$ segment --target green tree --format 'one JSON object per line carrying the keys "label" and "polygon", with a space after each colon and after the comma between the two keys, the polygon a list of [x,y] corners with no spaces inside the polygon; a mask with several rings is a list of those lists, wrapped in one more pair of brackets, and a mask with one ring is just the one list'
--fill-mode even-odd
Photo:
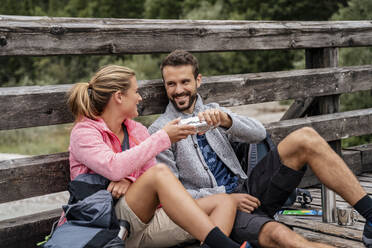
{"label": "green tree", "polygon": [[[0,86],[32,85],[37,84],[41,85],[46,84],[58,84],[73,83],[77,81],[86,80],[90,77],[93,72],[106,63],[123,64],[124,56],[120,55],[115,55],[111,56],[62,56],[40,57],[0,57],[0,63],[5,66],[0,67]],[[114,0],[21,0],[16,1],[5,0],[5,4],[0,5],[0,14],[13,15],[43,16],[84,17],[111,18],[143,18],[144,8],[144,0],[128,0],[124,1]],[[135,64],[136,59],[132,56],[125,56],[125,60],[131,61],[131,64]],[[151,72],[147,69],[146,72],[138,74],[142,75]],[[144,55],[139,55],[140,59]]]}
{"label": "green tree", "polygon": [[[372,20],[372,1],[368,0],[348,0],[348,6],[340,8],[337,13],[332,16],[332,20]],[[344,48],[340,49],[339,62],[340,66],[350,66],[357,65],[372,64],[372,47],[356,47],[354,48]],[[359,92],[348,94],[343,94],[341,97],[341,110],[345,111],[357,109],[370,108],[372,107],[372,91]],[[367,135],[360,137],[353,137],[342,142],[344,146],[352,146],[372,142],[372,135]]]}

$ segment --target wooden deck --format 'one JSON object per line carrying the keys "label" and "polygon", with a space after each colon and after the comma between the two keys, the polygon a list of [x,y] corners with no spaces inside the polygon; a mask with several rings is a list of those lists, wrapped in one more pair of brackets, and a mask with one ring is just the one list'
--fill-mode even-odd
{"label": "wooden deck", "polygon": [[[285,223],[288,225],[293,227],[293,230],[310,240],[328,244],[338,247],[346,247],[351,248],[364,247],[361,239],[365,221],[364,218],[359,215],[358,222],[351,226],[341,226],[336,223],[322,223],[322,216],[296,216],[280,215],[278,220]],[[370,196],[372,193],[372,173],[365,173],[357,177],[361,184]],[[320,188],[309,188],[313,198],[313,202],[308,206],[313,209],[321,209],[321,192]],[[336,206],[348,205],[338,194],[336,197]],[[300,206],[295,204],[295,208]]]}

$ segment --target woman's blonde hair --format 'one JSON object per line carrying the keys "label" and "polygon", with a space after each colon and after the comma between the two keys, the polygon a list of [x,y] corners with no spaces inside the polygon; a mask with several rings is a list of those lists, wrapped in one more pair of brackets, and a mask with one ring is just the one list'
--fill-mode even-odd
{"label": "woman's blonde hair", "polygon": [[132,70],[126,67],[114,65],[109,65],[100,69],[91,79],[88,83],[76,83],[68,94],[68,105],[70,110],[73,114],[77,122],[84,116],[95,120],[103,111],[111,97],[112,94],[118,91],[125,93],[130,87],[130,78],[135,76],[135,72]]}

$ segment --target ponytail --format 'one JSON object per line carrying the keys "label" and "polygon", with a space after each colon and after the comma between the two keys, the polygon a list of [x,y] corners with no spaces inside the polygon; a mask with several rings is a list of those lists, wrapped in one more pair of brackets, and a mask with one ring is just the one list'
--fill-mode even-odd
{"label": "ponytail", "polygon": [[89,87],[89,83],[76,83],[70,91],[69,94],[68,101],[68,105],[70,110],[74,116],[77,121],[78,121],[84,116],[89,117],[87,118],[95,119],[95,111],[94,111],[91,103],[89,91],[90,91]]}

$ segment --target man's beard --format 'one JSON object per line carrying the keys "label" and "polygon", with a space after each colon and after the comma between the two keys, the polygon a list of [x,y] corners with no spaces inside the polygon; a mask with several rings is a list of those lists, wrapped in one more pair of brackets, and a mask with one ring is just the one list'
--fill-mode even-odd
{"label": "man's beard", "polygon": [[[189,109],[192,106],[196,99],[197,95],[196,93],[192,94],[189,92],[186,93],[178,94],[173,95],[171,100],[170,100],[174,106],[178,111],[182,112]],[[180,96],[189,96],[189,101],[188,105],[183,107],[179,107],[174,99]]]}

